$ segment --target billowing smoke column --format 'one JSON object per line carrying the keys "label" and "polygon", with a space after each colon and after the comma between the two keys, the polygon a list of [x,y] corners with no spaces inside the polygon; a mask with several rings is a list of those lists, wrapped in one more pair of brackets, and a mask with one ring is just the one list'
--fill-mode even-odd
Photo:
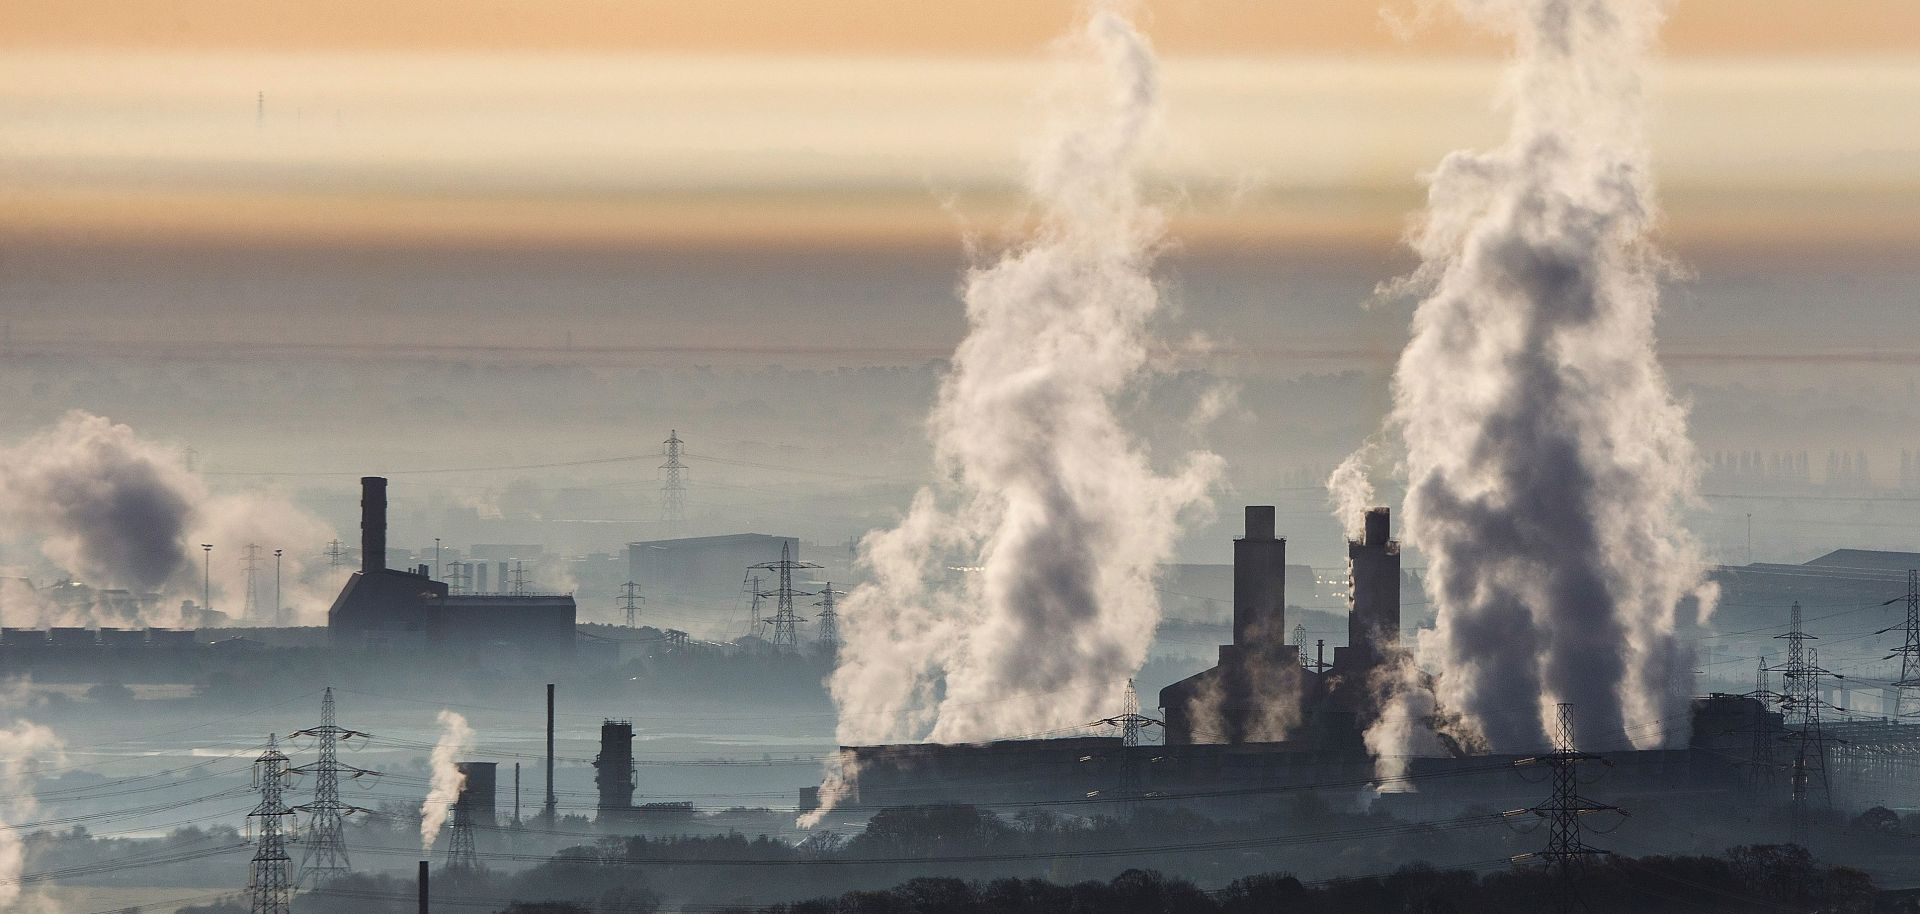
{"label": "billowing smoke column", "polygon": [[1075,82],[1063,80],[1066,103],[1030,164],[1029,183],[1039,217],[1035,237],[991,266],[970,271],[964,290],[969,326],[928,422],[942,481],[921,491],[899,526],[867,536],[861,553],[873,576],[843,604],[845,645],[830,685],[840,712],[838,736],[846,744],[909,740],[974,741],[1083,724],[1115,705],[1127,676],[1142,662],[1160,613],[1150,577],[1170,553],[1184,512],[1203,508],[1221,462],[1211,454],[1191,454],[1178,472],[1162,475],[1117,416],[1117,401],[1144,379],[1159,301],[1149,270],[1161,228],[1161,216],[1142,202],[1135,172],[1157,109],[1156,71],[1149,47],[1113,2],[1094,2],[1064,46]]}
{"label": "billowing smoke column", "polygon": [[[268,554],[277,544],[288,551],[283,560],[284,599],[292,605],[323,606],[333,582],[309,580],[306,557],[331,536],[329,527],[280,496],[260,493],[213,494],[174,450],[142,438],[129,427],[76,410],[51,428],[0,451],[0,520],[9,534],[39,536],[43,554],[61,569],[96,587],[124,588],[139,594],[199,597],[200,542],[214,542],[221,551],[212,568],[213,586],[223,605],[237,614],[244,604],[244,573],[238,561],[244,543],[258,542]],[[173,610],[164,605],[137,618],[108,617],[106,607],[52,606],[12,583],[1,593],[9,625],[174,624]],[[272,586],[270,562],[265,585]]]}
{"label": "billowing smoke column", "polygon": [[0,799],[0,911],[20,911],[23,892],[21,881],[25,860],[25,847],[21,833],[11,823],[31,820],[38,808],[33,787],[35,765],[43,762],[60,763],[63,744],[51,730],[38,724],[20,722],[0,730],[0,790],[5,794]]}
{"label": "billowing smoke column", "polygon": [[423,853],[430,850],[465,782],[465,775],[459,768],[457,760],[472,753],[474,733],[462,714],[443,709],[437,714],[442,732],[430,756],[431,775],[429,793],[420,806],[420,833]]}
{"label": "billowing smoke column", "polygon": [[1684,409],[1675,402],[1654,351],[1658,258],[1646,239],[1654,214],[1643,125],[1642,77],[1665,5],[1661,0],[1454,0],[1465,17],[1513,36],[1519,50],[1509,74],[1512,133],[1496,150],[1448,155],[1432,176],[1427,217],[1413,242],[1424,264],[1409,281],[1424,294],[1395,377],[1394,425],[1405,441],[1407,537],[1425,556],[1438,625],[1421,639],[1416,658],[1435,680],[1408,671],[1397,699],[1370,736],[1382,758],[1411,749],[1423,730],[1410,722],[1437,710],[1450,736],[1501,751],[1531,751],[1548,744],[1546,722],[1556,701],[1575,704],[1581,746],[1653,745],[1684,725],[1690,661],[1673,634],[1681,604],[1701,583],[1695,545],[1679,524],[1678,509],[1692,494],[1696,476]]}

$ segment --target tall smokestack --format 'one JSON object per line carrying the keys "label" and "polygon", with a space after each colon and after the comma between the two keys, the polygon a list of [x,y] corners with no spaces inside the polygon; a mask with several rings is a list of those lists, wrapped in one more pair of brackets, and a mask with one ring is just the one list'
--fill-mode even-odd
{"label": "tall smokestack", "polygon": [[1400,586],[1401,578],[1399,544],[1391,540],[1391,513],[1388,507],[1375,507],[1366,511],[1362,525],[1362,539],[1349,543],[1349,596],[1350,602],[1348,648],[1353,660],[1371,667],[1385,657],[1386,649],[1397,642],[1400,634]]}
{"label": "tall smokestack", "polygon": [[546,795],[542,814],[549,828],[556,824],[557,802],[554,783],[555,733],[555,685],[550,683],[546,685],[547,705],[546,748]]}
{"label": "tall smokestack", "polygon": [[421,860],[418,864],[417,886],[418,900],[418,914],[429,914],[429,861]]}
{"label": "tall smokestack", "polygon": [[1275,508],[1271,506],[1246,506],[1245,511],[1246,534],[1234,542],[1234,645],[1246,650],[1279,650],[1285,640],[1284,595],[1286,556],[1284,539],[1275,537]]}
{"label": "tall smokestack", "polygon": [[363,574],[385,570],[387,512],[386,477],[362,477],[361,521],[363,564]]}

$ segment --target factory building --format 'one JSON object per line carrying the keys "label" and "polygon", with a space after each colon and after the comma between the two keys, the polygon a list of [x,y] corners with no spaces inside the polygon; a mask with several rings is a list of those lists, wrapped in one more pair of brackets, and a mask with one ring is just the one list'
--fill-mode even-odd
{"label": "factory building", "polygon": [[473,648],[500,646],[544,656],[571,656],[574,650],[576,605],[569,594],[450,594],[447,583],[433,580],[426,564],[407,570],[386,568],[387,480],[381,477],[362,478],[362,569],[351,576],[328,612],[329,633],[334,646],[350,650],[381,650],[424,647]]}
{"label": "factory building", "polygon": [[1160,692],[1168,745],[1265,742],[1289,739],[1328,748],[1356,747],[1370,711],[1368,682],[1400,635],[1400,561],[1398,544],[1390,538],[1390,511],[1382,506],[1366,512],[1361,538],[1349,542],[1349,638],[1329,666],[1303,663],[1299,646],[1285,643],[1286,540],[1276,536],[1273,506],[1247,506],[1245,535],[1234,543],[1233,643],[1220,646],[1218,665],[1168,686]]}

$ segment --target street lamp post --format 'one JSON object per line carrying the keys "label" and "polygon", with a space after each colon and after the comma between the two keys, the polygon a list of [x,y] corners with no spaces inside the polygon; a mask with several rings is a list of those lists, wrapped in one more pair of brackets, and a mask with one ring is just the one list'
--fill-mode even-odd
{"label": "street lamp post", "polygon": [[276,577],[275,586],[274,617],[276,626],[284,627],[286,623],[283,613],[281,598],[282,566],[283,549],[275,549],[273,554],[276,560]]}
{"label": "street lamp post", "polygon": [[212,544],[202,544],[203,552],[203,611],[211,611],[210,590],[210,554],[213,547]]}

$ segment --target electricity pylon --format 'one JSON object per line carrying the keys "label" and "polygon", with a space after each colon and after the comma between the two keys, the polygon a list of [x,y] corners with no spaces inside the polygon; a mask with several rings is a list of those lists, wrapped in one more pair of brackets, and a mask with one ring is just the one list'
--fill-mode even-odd
{"label": "electricity pylon", "polygon": [[1139,702],[1134,680],[1129,677],[1123,696],[1123,709],[1120,715],[1093,722],[1091,726],[1103,725],[1117,727],[1121,732],[1122,750],[1119,756],[1119,796],[1124,808],[1131,813],[1140,797],[1144,795],[1141,767],[1142,759],[1139,753],[1126,751],[1140,746],[1142,733],[1150,726],[1165,726],[1163,722],[1140,714]]}
{"label": "electricity pylon", "polygon": [[1902,656],[1901,678],[1893,684],[1897,689],[1894,716],[1898,718],[1920,718],[1920,570],[1909,570],[1907,594],[1887,601],[1885,605],[1904,600],[1906,605],[1905,621],[1903,627],[1905,638],[1903,645],[1893,652]]}
{"label": "electricity pylon", "polygon": [[245,590],[243,607],[241,618],[250,622],[259,622],[259,605],[257,583],[257,576],[261,559],[260,553],[261,547],[254,543],[248,543],[244,548],[242,562],[245,573]]}
{"label": "electricity pylon", "polygon": [[776,651],[793,651],[798,649],[797,624],[801,619],[794,612],[794,597],[814,595],[793,590],[792,571],[799,569],[819,569],[823,565],[790,559],[790,543],[783,541],[780,561],[756,564],[749,568],[778,572],[778,583],[777,589],[760,594],[764,597],[774,597],[776,601],[775,615],[771,620],[774,629],[773,642]]}
{"label": "electricity pylon", "polygon": [[324,554],[328,556],[330,567],[338,567],[345,564],[346,551],[337,538],[330,541]]}
{"label": "electricity pylon", "polygon": [[684,534],[685,512],[685,484],[684,473],[687,468],[682,459],[684,452],[684,443],[677,435],[677,430],[670,430],[670,438],[663,442],[665,462],[660,467],[665,473],[662,489],[662,518],[668,538],[679,538]]}
{"label": "electricity pylon", "polygon": [[818,642],[824,649],[836,650],[840,644],[837,622],[837,597],[846,595],[845,592],[834,590],[830,581],[819,595],[823,598],[812,605],[820,607],[817,617],[818,633]]}
{"label": "electricity pylon", "polygon": [[1579,769],[1582,764],[1594,762],[1609,764],[1600,756],[1580,751],[1575,746],[1572,704],[1563,702],[1558,704],[1558,735],[1556,747],[1549,754],[1519,761],[1517,765],[1546,765],[1549,769],[1553,792],[1549,800],[1527,810],[1548,823],[1549,833],[1547,847],[1536,855],[1545,860],[1557,879],[1556,911],[1569,914],[1579,908],[1578,875],[1590,859],[1611,853],[1584,843],[1580,817],[1595,812],[1624,812],[1617,807],[1593,802],[1579,795]]}
{"label": "electricity pylon", "polygon": [[261,794],[261,801],[248,815],[249,821],[259,819],[258,848],[250,864],[249,890],[251,897],[251,914],[289,914],[292,891],[290,876],[291,861],[286,850],[281,824],[283,818],[293,814],[283,801],[283,791],[291,775],[288,758],[278,750],[276,736],[270,735],[266,750],[256,761],[253,772],[254,786]]}
{"label": "electricity pylon", "polygon": [[1747,695],[1757,702],[1750,750],[1748,775],[1751,786],[1763,795],[1770,795],[1774,782],[1775,765],[1774,758],[1774,743],[1778,737],[1771,726],[1770,709],[1773,704],[1781,700],[1782,696],[1772,690],[1765,656],[1758,657],[1754,691]]}
{"label": "electricity pylon", "polygon": [[451,809],[451,829],[445,866],[451,870],[477,871],[481,868],[476,845],[471,810],[468,804],[463,800],[454,802]]}
{"label": "electricity pylon", "polygon": [[309,815],[298,884],[312,887],[352,871],[344,833],[344,817],[365,810],[342,802],[339,792],[339,777],[343,772],[350,778],[375,776],[379,773],[338,762],[337,746],[340,741],[356,738],[365,738],[367,734],[337,726],[334,694],[329,686],[323,696],[320,726],[294,732],[290,737],[309,736],[317,738],[319,758],[314,764],[290,769],[291,773],[315,775],[314,801],[293,808]]}
{"label": "electricity pylon", "polygon": [[1822,702],[1819,692],[1819,680],[1826,675],[1844,679],[1820,667],[1815,650],[1806,646],[1804,642],[1819,639],[1804,631],[1801,605],[1796,601],[1791,608],[1789,632],[1775,637],[1788,642],[1788,658],[1785,665],[1768,668],[1782,673],[1781,709],[1786,732],[1783,738],[1796,743],[1792,768],[1792,793],[1790,815],[1790,841],[1805,847],[1811,823],[1813,794],[1817,789],[1825,806],[1831,808],[1831,791],[1827,773],[1825,745],[1832,740],[1824,735],[1821,723]]}
{"label": "electricity pylon", "polygon": [[640,607],[645,601],[644,597],[639,594],[639,585],[633,581],[628,581],[622,587],[622,604],[625,614],[625,624],[628,629],[638,628],[637,624]]}

